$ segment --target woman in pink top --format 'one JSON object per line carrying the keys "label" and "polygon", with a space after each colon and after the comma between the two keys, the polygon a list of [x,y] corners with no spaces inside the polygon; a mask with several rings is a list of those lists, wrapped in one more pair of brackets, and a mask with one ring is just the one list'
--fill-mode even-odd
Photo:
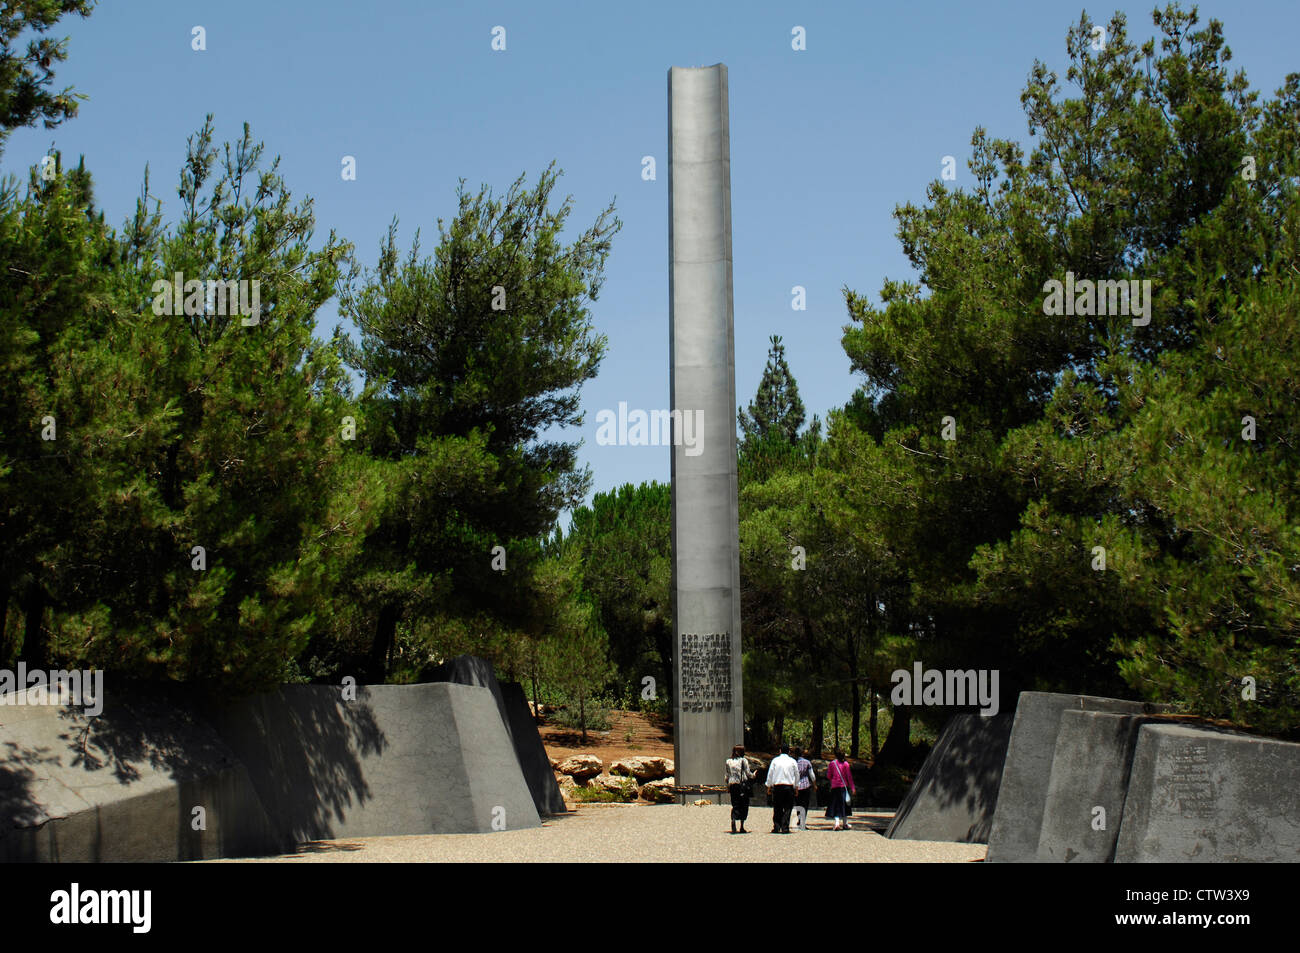
{"label": "woman in pink top", "polygon": [[828,766],[827,772],[831,783],[830,802],[828,806],[828,816],[834,819],[834,830],[849,830],[848,816],[851,812],[851,798],[856,792],[850,766],[842,750],[835,750],[835,759]]}

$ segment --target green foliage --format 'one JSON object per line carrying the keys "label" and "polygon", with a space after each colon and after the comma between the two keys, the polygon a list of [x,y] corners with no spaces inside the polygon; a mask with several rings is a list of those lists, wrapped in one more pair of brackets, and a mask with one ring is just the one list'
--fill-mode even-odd
{"label": "green foliage", "polygon": [[65,173],[59,160],[56,176],[48,182],[34,173],[22,198],[12,180],[0,186],[0,387],[0,581],[0,629],[10,656],[22,648],[32,661],[47,660],[47,610],[62,604],[90,610],[98,592],[93,575],[103,571],[87,535],[99,528],[101,510],[121,481],[116,454],[139,420],[116,398],[147,387],[147,376],[137,364],[119,362],[112,351],[124,338],[113,307],[111,267],[116,255],[113,236],[93,209],[90,178],[83,167]]}
{"label": "green foliage", "polygon": [[540,542],[563,508],[578,504],[589,485],[590,475],[576,464],[576,445],[549,438],[556,428],[580,423],[579,388],[596,373],[606,340],[594,332],[587,302],[596,300],[612,235],[621,227],[609,208],[569,246],[557,240],[570,212],[570,199],[551,210],[551,194],[558,176],[552,165],[530,190],[519,177],[502,200],[485,188],[473,195],[460,187],[458,215],[447,227],[439,220],[440,243],[432,258],[420,258],[418,233],[406,259],[400,259],[391,226],[374,273],[353,275],[341,297],[341,310],[360,327],[360,340],[339,342],[349,364],[365,376],[357,445],[384,474],[385,504],[349,575],[354,614],[336,635],[336,644],[356,645],[357,630],[369,630],[367,655],[351,659],[377,680],[387,671],[400,622],[429,627],[437,651],[437,631],[453,619],[489,616],[505,629],[530,630],[532,564],[540,557]]}
{"label": "green foliage", "polygon": [[578,699],[561,692],[562,707],[558,707],[552,717],[555,723],[567,729],[583,732],[584,736],[586,731],[608,731],[611,727],[609,701],[598,697],[584,699],[584,704],[580,706]]}
{"label": "green foliage", "polygon": [[856,758],[859,747],[858,716],[872,685],[881,690],[898,660],[897,634],[906,631],[904,570],[861,522],[862,511],[846,504],[858,473],[839,449],[836,433],[844,424],[833,415],[831,439],[817,455],[817,465],[778,471],[762,482],[748,482],[742,493],[741,552],[746,641],[745,676],[747,708],[759,715],[781,711],[816,716],[846,703],[853,717],[847,746]]}
{"label": "green foliage", "polygon": [[[177,222],[168,226],[146,180],[133,217],[115,234],[95,211],[90,176],[83,167],[42,169],[23,196],[7,181],[0,192],[0,491],[0,658],[109,666],[117,676],[183,681],[201,688],[252,690],[284,680],[334,680],[343,674],[416,681],[448,656],[470,651],[492,660],[505,677],[552,681],[582,706],[607,683],[606,641],[594,608],[580,595],[576,563],[541,553],[560,511],[581,502],[591,479],[557,429],[581,424],[580,387],[595,374],[606,345],[590,317],[618,221],[609,207],[571,243],[560,242],[572,199],[551,206],[559,171],[549,166],[529,189],[521,176],[502,197],[458,189],[458,209],[431,258],[398,255],[393,225],[374,271],[363,276],[336,235],[314,243],[312,202],[296,201],[249,132],[219,149],[210,118],[190,143],[179,181]],[[89,14],[83,0],[19,0],[0,9],[0,133],[43,119],[49,128],[76,113],[75,97],[48,89],[66,45],[41,36],[18,49],[23,31],[46,34],[65,13]],[[314,338],[317,310],[341,289],[341,308],[360,328],[360,340]],[[208,284],[220,281],[256,288],[239,309]],[[359,400],[351,395],[344,360],[366,380]]]}
{"label": "green foliage", "polygon": [[739,409],[737,418],[743,436],[738,444],[738,471],[741,485],[754,481],[761,481],[783,470],[811,466],[821,442],[821,423],[816,414],[807,429],[800,432],[805,420],[805,408],[799,396],[797,383],[785,359],[781,336],[773,335],[768,357],[755,398],[749,403],[749,410]]}
{"label": "green foliage", "polygon": [[[1229,54],[1218,22],[1198,29],[1196,15],[1171,6],[1153,16],[1161,37],[1139,46],[1129,40],[1123,15],[1111,19],[1104,51],[1092,51],[1087,16],[1068,32],[1069,80],[1080,92],[1063,99],[1055,72],[1036,63],[1022,99],[1035,140],[1027,160],[1020,145],[974,132],[971,191],[931,185],[925,206],[898,208],[899,238],[922,283],[885,282],[880,309],[846,290],[850,317],[843,346],[866,383],[832,440],[856,469],[845,499],[909,575],[909,594],[901,609],[927,665],[1000,669],[1004,703],[1025,687],[1113,693],[1136,689],[1148,697],[1278,730],[1297,727],[1294,605],[1283,565],[1294,565],[1295,488],[1284,477],[1297,463],[1279,412],[1297,365],[1282,275],[1296,260],[1300,76],[1294,76],[1262,107],[1241,73],[1228,74]],[[1150,324],[1135,327],[1128,316],[1044,316],[1043,284],[1068,272],[1091,279],[1149,279],[1153,290]],[[1240,441],[1241,416],[1254,412],[1280,440]],[[1250,674],[1266,687],[1258,703],[1241,704],[1240,679]],[[956,419],[957,440],[943,440],[943,417]],[[1093,569],[1098,546],[1106,549],[1107,571]],[[1253,336],[1268,340],[1269,354],[1246,344]],[[1242,176],[1247,155],[1255,162],[1255,180]]]}
{"label": "green foliage", "polygon": [[[1294,412],[1300,398],[1300,284],[1291,268],[1265,276],[1239,297],[1229,296],[1221,313],[1207,316],[1203,346],[1193,353],[1170,353],[1155,365],[1137,369],[1130,399],[1139,402],[1124,447],[1135,475],[1126,495],[1150,517],[1129,527],[1118,571],[1132,580],[1133,592],[1165,624],[1151,630],[1116,634],[1123,675],[1151,697],[1178,699],[1194,710],[1277,731],[1293,729],[1300,720],[1300,518],[1300,493],[1294,478],[1300,434]],[[1243,679],[1255,679],[1255,699],[1244,698]]]}
{"label": "green foliage", "polygon": [[[50,368],[63,435],[51,446],[93,463],[84,480],[68,485],[81,499],[63,512],[76,523],[38,518],[52,538],[43,560],[49,567],[31,599],[53,610],[22,647],[29,660],[50,653],[69,664],[109,666],[124,675],[251,689],[284,680],[322,611],[333,534],[349,527],[324,524],[339,455],[338,423],[346,412],[339,358],[312,337],[316,311],[332,295],[346,247],[331,235],[322,249],[311,248],[311,202],[293,204],[274,165],[260,169],[262,149],[248,136],[218,152],[209,121],[191,142],[180,186],[181,220],[171,231],[141,201],[134,222],[88,269],[61,265],[67,282],[89,297],[61,333],[79,335],[78,347],[64,339],[65,364]],[[179,271],[185,280],[226,279],[260,283],[261,313],[254,326],[198,294],[181,315],[155,313],[160,289]],[[39,192],[46,211],[76,187],[58,180]],[[43,292],[24,309],[35,321],[53,301],[34,273],[30,286]],[[45,460],[45,480],[51,479],[59,455]],[[196,566],[192,546],[205,550],[206,567]]]}
{"label": "green foliage", "polygon": [[579,802],[602,803],[613,803],[636,801],[637,793],[634,781],[629,778],[621,784],[621,790],[617,791],[592,785],[585,787],[579,786],[573,789],[572,796],[575,801]]}
{"label": "green foliage", "polygon": [[585,742],[588,729],[605,730],[609,727],[607,703],[598,695],[614,672],[610,663],[608,638],[600,625],[595,608],[577,596],[576,587],[564,597],[561,610],[554,617],[553,627],[541,643],[541,664],[547,683],[560,691],[566,702],[565,723],[580,730]]}
{"label": "green foliage", "polygon": [[[169,228],[146,182],[134,216],[118,235],[102,224],[85,168],[33,177],[24,197],[9,183],[0,192],[0,365],[0,475],[7,504],[0,516],[0,653],[38,663],[110,666],[117,675],[243,691],[287,680],[334,680],[345,673],[410,682],[449,656],[469,651],[490,658],[506,678],[551,678],[581,703],[606,683],[604,636],[568,562],[542,559],[542,542],[560,509],[579,499],[589,477],[575,466],[574,445],[546,440],[548,427],[578,423],[578,386],[593,375],[604,347],[582,302],[596,296],[614,225],[599,222],[569,247],[555,241],[568,211],[546,209],[555,176],[549,169],[532,191],[513,187],[504,202],[461,194],[461,211],[434,259],[397,265],[392,235],[371,283],[351,281],[343,300],[363,328],[360,344],[312,335],[318,310],[339,288],[352,248],[333,235],[314,243],[311,200],[296,202],[245,126],[242,139],[218,149],[210,117],[190,144],[181,179],[179,221]],[[189,280],[257,283],[261,311],[250,316],[202,291],[171,295],[173,275]],[[511,305],[496,321],[485,304],[495,281],[506,282]],[[368,376],[359,402],[349,392],[343,356]]]}
{"label": "green foliage", "polygon": [[656,701],[665,706],[671,697],[672,676],[671,575],[671,493],[669,485],[651,482],[635,486],[627,484],[611,492],[595,494],[590,504],[574,510],[568,536],[557,534],[551,545],[572,554],[581,563],[581,589],[596,609],[601,627],[608,633],[610,656],[616,670],[617,693],[631,708],[652,703],[639,697],[645,675],[656,679]]}
{"label": "green foliage", "polygon": [[738,410],[738,422],[745,442],[770,438],[789,444],[796,443],[805,418],[805,408],[799,396],[797,384],[785,359],[783,342],[779,335],[771,335],[768,359],[755,398],[749,403],[748,410]]}
{"label": "green foliage", "polygon": [[67,41],[45,36],[29,37],[25,51],[18,44],[19,38],[28,31],[38,34],[47,33],[64,15],[74,13],[86,18],[91,13],[94,0],[7,0],[0,8],[0,153],[9,131],[14,128],[33,125],[40,119],[48,129],[77,114],[78,100],[86,98],[69,88],[57,92],[51,91],[54,65],[66,59]]}

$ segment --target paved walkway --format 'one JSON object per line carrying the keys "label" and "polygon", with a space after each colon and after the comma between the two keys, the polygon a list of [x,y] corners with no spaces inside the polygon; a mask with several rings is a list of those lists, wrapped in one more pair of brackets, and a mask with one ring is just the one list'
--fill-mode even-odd
{"label": "paved walkway", "polygon": [[575,813],[547,819],[540,828],[479,834],[393,836],[312,843],[293,855],[234,862],[585,862],[967,862],[984,859],[986,845],[890,840],[869,830],[866,823],[887,824],[889,814],[855,815],[855,829],[835,833],[819,810],[808,820],[809,830],[783,836],[770,834],[771,809],[752,808],[747,825],[753,832],[743,836],[729,834],[729,807],[722,805],[703,806],[581,805]]}

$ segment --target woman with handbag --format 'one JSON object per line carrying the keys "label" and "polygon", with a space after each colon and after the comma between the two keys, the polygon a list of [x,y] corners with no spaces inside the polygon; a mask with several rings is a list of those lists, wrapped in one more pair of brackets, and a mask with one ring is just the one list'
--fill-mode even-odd
{"label": "woman with handbag", "polygon": [[834,830],[849,830],[848,818],[851,813],[852,796],[856,791],[850,767],[842,750],[836,749],[833,761],[828,766],[827,774],[831,782],[831,789],[829,803],[829,816],[834,819]]}
{"label": "woman with handbag", "polygon": [[[753,769],[745,755],[743,745],[734,745],[731,758],[726,760],[724,778],[729,790],[731,802],[731,833],[748,833],[743,826],[747,817],[752,788],[752,780],[755,776]],[[737,827],[738,820],[740,825],[738,832]]]}

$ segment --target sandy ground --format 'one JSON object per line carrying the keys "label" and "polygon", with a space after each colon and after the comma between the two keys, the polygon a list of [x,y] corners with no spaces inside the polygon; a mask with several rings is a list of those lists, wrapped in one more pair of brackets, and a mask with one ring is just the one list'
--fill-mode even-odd
{"label": "sandy ground", "polygon": [[887,839],[867,827],[887,823],[889,814],[856,815],[854,829],[844,833],[830,830],[831,823],[816,812],[808,821],[809,830],[788,835],[770,835],[771,810],[753,807],[746,825],[752,832],[743,836],[729,834],[729,806],[589,804],[570,814],[546,819],[540,828],[480,834],[400,836],[317,842],[303,846],[298,853],[278,857],[214,861],[218,863],[241,862],[311,863],[316,862],[629,862],[646,863],[725,862],[965,862],[983,860],[986,845]]}
{"label": "sandy ground", "polygon": [[551,716],[538,729],[549,756],[560,761],[574,754],[589,754],[600,758],[606,769],[617,759],[639,756],[660,756],[670,760],[674,758],[673,740],[670,727],[666,729],[660,719],[648,717],[641,712],[610,711],[610,730],[590,731],[586,742],[582,741],[579,733],[559,726]]}

